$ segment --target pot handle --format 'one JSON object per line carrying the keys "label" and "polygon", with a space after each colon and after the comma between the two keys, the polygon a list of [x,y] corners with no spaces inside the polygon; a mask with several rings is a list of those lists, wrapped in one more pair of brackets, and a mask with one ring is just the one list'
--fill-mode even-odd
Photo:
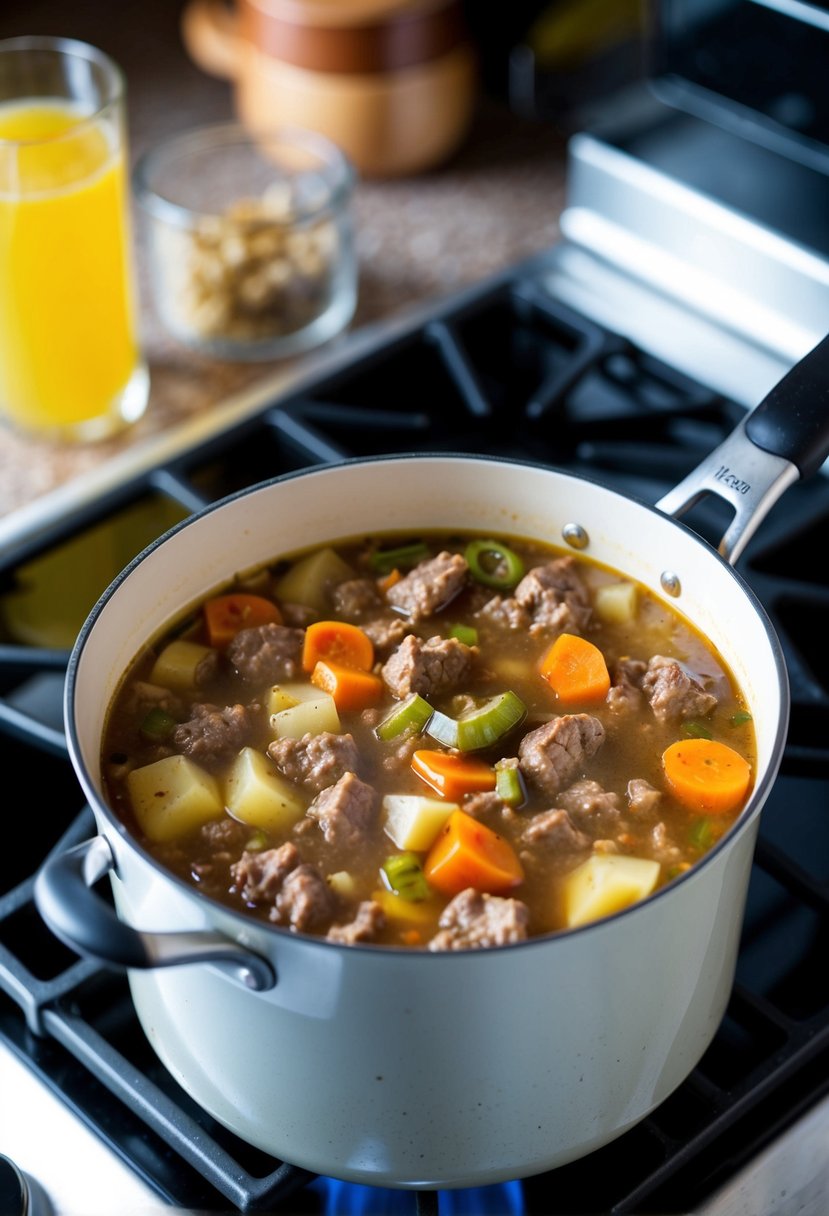
{"label": "pot handle", "polygon": [[140,969],[208,962],[224,965],[248,988],[261,992],[273,987],[277,981],[274,970],[268,961],[221,934],[200,931],[152,933],[135,930],[120,920],[112,908],[91,888],[116,865],[109,843],[103,836],[95,836],[48,860],[38,873],[34,887],[34,899],[40,915],[56,936],[77,953],[92,957],[108,966]]}
{"label": "pot handle", "polygon": [[769,510],[792,483],[815,475],[829,456],[829,337],[825,338],[793,366],[733,431],[694,471],[656,503],[657,508],[677,518],[710,492],[728,501],[735,508],[734,516],[717,549],[733,565]]}

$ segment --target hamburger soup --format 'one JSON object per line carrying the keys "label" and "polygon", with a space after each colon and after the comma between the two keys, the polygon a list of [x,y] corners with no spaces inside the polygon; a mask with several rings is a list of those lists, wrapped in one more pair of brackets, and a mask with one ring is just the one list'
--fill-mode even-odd
{"label": "hamburger soup", "polygon": [[187,612],[134,661],[109,709],[101,759],[107,799],[133,835],[158,862],[209,897],[284,929],[344,943],[370,943],[436,951],[495,947],[585,924],[639,901],[692,867],[734,823],[751,792],[755,762],[752,716],[721,657],[679,613],[627,578],[586,558],[534,542],[447,533],[355,539],[291,556],[236,579]]}

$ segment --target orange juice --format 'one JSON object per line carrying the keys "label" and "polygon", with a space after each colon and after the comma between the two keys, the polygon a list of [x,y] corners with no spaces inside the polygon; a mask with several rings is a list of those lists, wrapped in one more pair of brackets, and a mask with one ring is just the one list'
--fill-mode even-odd
{"label": "orange juice", "polygon": [[93,437],[114,428],[114,421],[123,411],[123,398],[140,364],[131,283],[127,186],[122,139],[103,118],[89,119],[71,101],[26,99],[0,103],[0,413],[22,430]]}

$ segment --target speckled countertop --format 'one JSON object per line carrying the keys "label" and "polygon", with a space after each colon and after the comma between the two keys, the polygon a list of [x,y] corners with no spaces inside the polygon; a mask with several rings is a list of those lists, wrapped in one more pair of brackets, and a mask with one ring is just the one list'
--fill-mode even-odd
{"label": "speckled countertop", "polygon": [[[397,181],[359,181],[353,204],[360,272],[358,308],[349,333],[465,287],[551,245],[559,236],[558,219],[564,203],[565,139],[551,127],[518,119],[494,99],[482,96],[469,137],[452,162],[431,173]],[[111,54],[125,71],[128,85],[130,146],[133,161],[155,142],[183,129],[233,117],[232,86],[201,72],[188,59],[179,34],[179,4],[174,0],[124,0],[114,7],[105,0],[78,0],[70,7],[57,0],[32,0],[0,15],[0,38],[26,33],[48,33],[88,40]],[[154,311],[149,291],[142,216],[135,217],[143,347],[151,375],[150,401],[143,420],[115,440],[80,446],[58,446],[0,429],[0,515],[5,516],[98,467],[143,440],[181,424],[280,369],[280,363],[227,363],[195,354],[166,335]]]}

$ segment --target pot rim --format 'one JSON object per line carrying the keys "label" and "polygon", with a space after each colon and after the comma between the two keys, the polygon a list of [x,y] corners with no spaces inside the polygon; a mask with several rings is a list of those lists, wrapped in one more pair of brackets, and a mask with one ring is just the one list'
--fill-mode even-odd
{"label": "pot rim", "polygon": [[545,462],[456,451],[438,453],[403,451],[397,453],[351,457],[288,471],[233,492],[206,505],[162,533],[127,564],[99,597],[79,632],[68,661],[64,690],[64,721],[69,755],[77,776],[93,808],[98,808],[122,841],[139,854],[143,861],[190,899],[201,900],[221,914],[224,922],[238,926],[240,938],[253,932],[265,934],[276,944],[287,939],[320,948],[416,958],[486,959],[494,950],[430,951],[426,946],[405,948],[376,944],[344,944],[262,921],[202,893],[159,863],[127,829],[97,790],[96,783],[83,760],[74,711],[76,681],[82,654],[100,617],[117,590],[152,553],[188,527],[235,502],[274,485],[346,467],[410,461],[439,463],[468,462],[504,465],[535,470],[596,487],[652,514],[678,529],[705,553],[705,560],[715,560],[734,581],[761,624],[770,648],[780,695],[780,710],[766,764],[758,775],[744,811],[714,846],[687,871],[645,898],[599,920],[494,948],[495,953],[541,947],[598,931],[633,916],[691,883],[699,873],[711,866],[758,817],[778,773],[787,736],[790,707],[790,688],[782,648],[774,626],[759,599],[740,573],[692,528],[635,495],[617,490],[596,478]]}

